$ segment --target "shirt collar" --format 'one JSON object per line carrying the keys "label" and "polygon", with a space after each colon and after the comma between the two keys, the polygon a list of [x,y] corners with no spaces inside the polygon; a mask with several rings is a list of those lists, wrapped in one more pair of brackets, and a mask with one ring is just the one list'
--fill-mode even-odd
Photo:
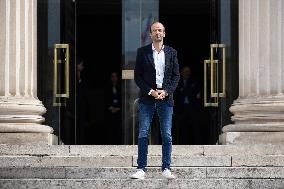
{"label": "shirt collar", "polygon": [[[155,51],[157,50],[155,48],[152,42],[152,50]],[[164,45],[162,45],[161,51],[164,50]]]}

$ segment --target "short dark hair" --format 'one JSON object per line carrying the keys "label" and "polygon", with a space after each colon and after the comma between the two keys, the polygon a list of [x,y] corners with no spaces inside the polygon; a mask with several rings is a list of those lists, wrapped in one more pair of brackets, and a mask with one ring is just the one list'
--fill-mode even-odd
{"label": "short dark hair", "polygon": [[151,34],[151,31],[152,33],[151,29],[154,24],[158,23],[162,24],[162,25],[164,29],[164,33],[165,31],[165,27],[162,23],[158,21],[153,21],[155,22],[152,22],[149,29]]}

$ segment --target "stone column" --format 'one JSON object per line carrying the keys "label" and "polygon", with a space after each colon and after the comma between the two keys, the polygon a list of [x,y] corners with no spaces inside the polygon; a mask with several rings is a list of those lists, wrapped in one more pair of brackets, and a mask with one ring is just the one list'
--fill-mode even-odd
{"label": "stone column", "polygon": [[37,96],[37,0],[0,0],[0,21],[1,25],[0,30],[0,55],[1,59],[0,64],[0,144],[51,144],[51,141],[53,129],[48,126],[40,125],[45,119],[41,116],[47,111]]}
{"label": "stone column", "polygon": [[234,114],[231,119],[235,124],[228,125],[223,128],[223,133],[220,137],[221,144],[275,144],[280,143],[284,144],[284,54],[284,4],[283,0],[239,0],[239,96],[229,110]]}

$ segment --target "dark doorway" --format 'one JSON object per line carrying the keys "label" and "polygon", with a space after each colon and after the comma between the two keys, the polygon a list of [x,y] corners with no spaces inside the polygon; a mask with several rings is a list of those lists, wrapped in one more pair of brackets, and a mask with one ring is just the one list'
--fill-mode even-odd
{"label": "dark doorway", "polygon": [[[210,0],[198,0],[194,1],[182,0],[173,1],[169,0],[162,0],[159,7],[160,11],[159,17],[161,22],[166,26],[166,34],[165,43],[171,46],[177,50],[180,67],[180,71],[185,66],[189,66],[191,70],[194,81],[193,85],[197,85],[194,90],[198,90],[200,94],[199,98],[195,100],[194,110],[185,113],[183,108],[179,108],[179,98],[179,94],[175,95],[175,109],[173,129],[173,139],[175,144],[209,144],[210,131],[208,127],[208,116],[202,104],[203,100],[202,96],[203,92],[203,60],[209,57],[209,51],[211,34],[210,31],[211,7]],[[196,98],[196,92],[193,97]],[[177,90],[181,90],[178,86]]]}
{"label": "dark doorway", "polygon": [[[121,56],[122,36],[121,1],[113,0],[96,1],[92,0],[78,0],[77,5],[77,56],[80,63],[81,59],[84,63],[84,69],[82,73],[83,77],[86,81],[86,85],[83,90],[85,94],[80,97],[80,93],[78,93],[77,108],[78,121],[77,124],[78,138],[82,129],[84,130],[82,134],[82,141],[78,140],[79,143],[84,144],[121,144],[121,134],[116,132],[121,130],[121,116],[116,121],[117,130],[114,130],[108,121],[110,119],[108,116],[108,90],[105,86],[109,86],[110,82],[111,72],[117,72],[120,79],[119,73],[121,72]],[[80,111],[80,105],[82,101],[88,102],[82,108],[84,112]],[[77,86],[78,90],[80,90],[80,86]]]}

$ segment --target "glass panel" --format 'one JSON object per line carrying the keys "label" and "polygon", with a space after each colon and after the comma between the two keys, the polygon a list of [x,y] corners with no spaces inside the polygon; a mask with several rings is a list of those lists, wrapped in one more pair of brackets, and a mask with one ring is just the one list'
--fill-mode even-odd
{"label": "glass panel", "polygon": [[[211,42],[220,45],[214,52],[215,59],[219,60],[218,61],[217,76],[218,77],[217,86],[218,107],[216,108],[213,107],[207,108],[210,117],[210,139],[209,144],[218,144],[219,139],[219,135],[221,134],[222,127],[231,123],[231,114],[229,109],[233,102],[233,100],[237,98],[238,94],[238,2],[231,0],[211,0]],[[222,97],[222,92],[225,92],[225,97]],[[225,57],[222,56],[225,50]],[[222,67],[224,63],[225,67]]]}
{"label": "glass panel", "polygon": [[[173,129],[173,140],[174,144],[216,144],[222,127],[230,122],[230,118],[229,107],[238,94],[237,55],[238,48],[237,41],[238,10],[237,1],[229,0],[194,0],[188,1],[184,0],[180,1],[162,0],[160,3],[159,18],[165,24],[166,30],[166,34],[165,43],[172,46],[177,49],[180,68],[189,66],[191,71],[191,79],[196,81],[196,85],[201,95],[199,99],[195,98],[197,95],[192,92],[189,100],[198,106],[190,106],[191,110],[186,107],[187,111],[178,111],[185,107],[184,96],[177,92],[175,96],[175,109]],[[222,43],[226,44],[226,68],[225,70],[220,66],[217,67],[217,63],[214,63],[213,73],[211,73],[210,64],[207,68],[207,75],[204,75],[204,60],[210,60],[211,53],[210,48],[210,44],[220,44]],[[219,96],[218,103],[219,108],[213,107],[205,107],[197,108],[203,104],[204,86],[204,76],[207,76],[207,101],[216,107],[215,98],[208,97],[211,93],[211,76],[213,76],[213,88],[216,93],[217,88],[219,94],[214,96]],[[222,48],[218,48],[218,52],[213,50],[214,59],[218,60],[218,66],[222,59]],[[226,94],[226,98],[221,98],[223,90],[222,85],[223,81],[226,81]],[[178,90],[183,91],[183,83]],[[223,74],[226,70],[226,80]],[[191,27],[183,27],[188,24]],[[215,80],[218,76],[219,81]],[[188,107],[189,102],[186,102]]]}
{"label": "glass panel", "polygon": [[[123,42],[122,50],[123,56],[124,61],[122,67],[123,70],[133,70],[135,65],[136,53],[137,48],[147,44],[151,42],[149,35],[149,26],[153,21],[158,19],[159,4],[158,0],[126,0],[122,2],[122,11],[123,15],[122,18],[123,30],[122,34]],[[138,94],[139,90],[134,81],[132,77],[134,72],[129,71],[130,75],[129,79],[125,79],[122,84],[123,102],[123,114],[124,136],[124,144],[132,144],[134,139],[136,139],[135,134],[133,138],[133,131],[136,133],[138,126],[132,123],[135,117],[133,109],[135,100],[138,98]],[[132,129],[136,127],[136,132]]]}
{"label": "glass panel", "polygon": [[[120,78],[122,57],[121,59],[122,37],[122,1],[118,0],[77,0],[77,56],[84,61],[84,68],[80,70],[80,82],[78,82],[77,107],[77,118],[78,144],[110,145],[109,144],[115,145],[122,144],[122,121],[121,111],[116,111],[118,106],[121,110],[121,82]],[[115,73],[118,73],[118,80],[115,79]],[[112,90],[115,84],[116,90]]]}
{"label": "glass panel", "polygon": [[226,98],[221,98],[220,102],[219,119],[219,134],[221,134],[221,130],[223,126],[227,125],[232,123],[231,118],[232,114],[229,111],[230,106],[232,105],[234,100],[238,98],[238,85],[239,87],[238,80],[239,82],[238,73],[238,15],[238,1],[230,0],[220,0],[220,17],[219,15],[220,24],[219,28],[220,32],[219,35],[220,43],[226,45],[226,56],[225,60],[226,68],[225,72],[226,76]]}
{"label": "glass panel", "polygon": [[[166,32],[165,43],[171,46],[177,50],[178,59],[181,73],[181,77],[179,85],[175,92],[174,97],[175,103],[174,110],[172,134],[173,136],[173,144],[186,145],[193,145],[208,144],[210,139],[210,114],[208,112],[208,108],[203,108],[204,80],[204,60],[208,60],[210,58],[211,26],[212,28],[211,19],[211,4],[213,0],[192,0],[188,1],[184,0],[180,1],[162,0],[160,3],[160,20],[165,24]],[[207,80],[210,76],[210,72],[207,72]],[[210,91],[210,85],[207,85],[207,91]],[[210,71],[210,67],[208,66],[208,71]]]}
{"label": "glass panel", "polygon": [[[45,119],[45,124],[53,127],[55,135],[60,137],[58,139],[59,143],[70,144],[75,144],[75,122],[76,118],[75,113],[75,38],[75,2],[72,0],[49,0],[45,1],[38,1],[38,72],[38,97],[43,103],[48,112],[44,115]],[[66,44],[62,46],[56,46],[56,44]],[[54,57],[56,53],[58,57]]]}

